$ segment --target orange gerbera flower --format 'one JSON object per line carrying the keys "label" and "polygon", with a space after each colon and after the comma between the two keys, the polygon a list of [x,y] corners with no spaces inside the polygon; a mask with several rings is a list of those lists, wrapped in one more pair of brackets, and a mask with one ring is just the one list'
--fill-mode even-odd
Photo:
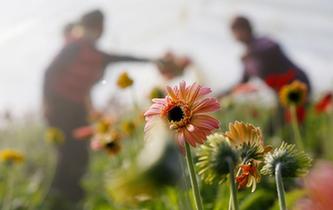
{"label": "orange gerbera flower", "polygon": [[238,146],[242,145],[244,143],[250,143],[259,144],[263,144],[263,138],[262,133],[260,128],[253,125],[249,123],[245,123],[237,121],[236,121],[232,123],[229,123],[229,131],[225,132],[225,137],[230,140],[230,141],[233,145]]}
{"label": "orange gerbera flower", "polygon": [[242,163],[239,168],[236,179],[239,189],[246,187],[252,187],[252,193],[256,189],[256,185],[260,180],[261,178],[258,171],[259,166],[263,159],[264,155],[268,152],[272,150],[272,147],[264,145],[263,136],[260,128],[248,123],[245,123],[236,121],[229,124],[229,131],[225,132],[224,136],[239,150],[240,156]]}
{"label": "orange gerbera flower", "polygon": [[252,190],[250,191],[254,192],[256,188],[256,183],[258,183],[260,181],[261,177],[258,171],[258,167],[254,163],[254,161],[252,161],[248,163],[250,164],[245,164],[240,166],[240,175],[236,177],[236,181],[238,184],[238,189],[243,189],[243,188],[252,186]]}
{"label": "orange gerbera flower", "polygon": [[170,129],[175,130],[176,132],[177,141],[181,148],[184,146],[185,141],[194,147],[205,142],[207,136],[212,133],[215,129],[219,128],[219,121],[208,114],[216,111],[221,107],[215,98],[204,97],[211,92],[211,89],[203,87],[195,83],[191,85],[187,86],[184,81],[174,88],[167,86],[167,96],[164,98],[159,98],[153,99],[153,104],[144,115],[146,120],[145,132],[147,132],[152,126],[155,117],[160,117],[168,121]]}

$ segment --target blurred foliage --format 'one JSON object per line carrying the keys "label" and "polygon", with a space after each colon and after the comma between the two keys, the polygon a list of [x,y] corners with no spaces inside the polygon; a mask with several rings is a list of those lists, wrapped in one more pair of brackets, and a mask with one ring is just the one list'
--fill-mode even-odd
{"label": "blurred foliage", "polygon": [[47,194],[53,174],[55,162],[55,152],[54,148],[43,140],[44,130],[43,126],[39,123],[27,121],[23,123],[13,122],[8,123],[0,129],[0,148],[14,148],[17,150],[22,152],[26,157],[24,163],[17,165],[8,166],[6,165],[0,165],[0,198],[10,197],[11,203],[10,205],[5,203],[7,201],[2,200],[2,205],[8,205],[9,209],[41,209],[45,203],[45,195]]}

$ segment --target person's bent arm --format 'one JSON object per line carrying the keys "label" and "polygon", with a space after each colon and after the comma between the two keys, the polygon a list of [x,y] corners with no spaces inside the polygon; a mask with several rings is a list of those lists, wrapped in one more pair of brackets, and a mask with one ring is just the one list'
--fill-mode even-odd
{"label": "person's bent arm", "polygon": [[222,91],[217,94],[217,98],[221,99],[222,98],[231,94],[236,87],[243,84],[247,83],[250,79],[250,77],[247,73],[245,70],[239,82],[234,85],[230,88],[224,91]]}
{"label": "person's bent arm", "polygon": [[131,56],[115,54],[105,54],[107,64],[119,62],[155,62],[155,60],[154,59],[142,58]]}

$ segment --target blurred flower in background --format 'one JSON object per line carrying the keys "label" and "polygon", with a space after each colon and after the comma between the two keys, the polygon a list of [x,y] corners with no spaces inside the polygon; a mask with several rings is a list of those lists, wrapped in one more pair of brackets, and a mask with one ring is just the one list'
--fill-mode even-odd
{"label": "blurred flower in background", "polygon": [[317,113],[327,113],[332,111],[333,102],[332,97],[333,96],[331,92],[330,92],[328,93],[327,93],[323,96],[321,98],[315,105],[315,109]]}
{"label": "blurred flower in background", "polygon": [[155,98],[164,98],[166,94],[165,95],[165,91],[161,88],[159,87],[155,87],[150,91],[149,95],[149,99],[151,100]]}
{"label": "blurred flower in background", "polygon": [[45,132],[45,137],[44,135],[45,141],[46,141],[50,143],[56,144],[60,144],[64,142],[65,141],[65,137],[63,132],[59,129],[54,127],[49,127],[51,128],[47,128],[47,130]]}
{"label": "blurred flower in background", "polygon": [[126,120],[122,122],[121,125],[121,129],[124,134],[128,136],[132,136],[135,132],[136,128],[136,125],[134,121],[130,120]]}
{"label": "blurred flower in background", "polygon": [[305,180],[305,186],[308,193],[308,198],[301,199],[297,204],[295,210],[328,210],[332,209],[333,203],[333,181],[332,183],[333,177],[333,165],[331,162],[319,160],[315,165],[308,175]]}
{"label": "blurred flower in background", "polygon": [[291,84],[283,86],[280,91],[279,93],[280,95],[280,101],[283,106],[288,107],[293,106],[297,107],[301,106],[306,102],[307,98],[307,85],[299,81],[295,81],[291,83]]}
{"label": "blurred flower in background", "polygon": [[130,78],[127,72],[124,72],[120,74],[117,80],[117,84],[119,88],[124,89],[125,89],[133,85],[134,82],[133,79]]}
{"label": "blurred flower in background", "polygon": [[6,164],[7,165],[18,164],[23,162],[25,158],[23,154],[20,152],[16,150],[10,149],[4,149],[0,151],[0,161]]}

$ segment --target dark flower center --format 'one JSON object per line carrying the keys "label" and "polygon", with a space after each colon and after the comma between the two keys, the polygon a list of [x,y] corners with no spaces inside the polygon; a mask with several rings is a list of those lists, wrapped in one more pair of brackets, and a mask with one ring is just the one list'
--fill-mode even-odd
{"label": "dark flower center", "polygon": [[109,149],[114,149],[112,148],[116,147],[116,143],[112,141],[106,144],[105,145],[106,148]]}
{"label": "dark flower center", "polygon": [[297,91],[291,91],[288,95],[289,102],[290,101],[294,103],[298,103],[300,101],[301,97],[300,93]]}
{"label": "dark flower center", "polygon": [[168,120],[171,122],[177,122],[181,121],[184,117],[184,113],[181,107],[180,106],[176,106],[172,108],[168,113]]}

